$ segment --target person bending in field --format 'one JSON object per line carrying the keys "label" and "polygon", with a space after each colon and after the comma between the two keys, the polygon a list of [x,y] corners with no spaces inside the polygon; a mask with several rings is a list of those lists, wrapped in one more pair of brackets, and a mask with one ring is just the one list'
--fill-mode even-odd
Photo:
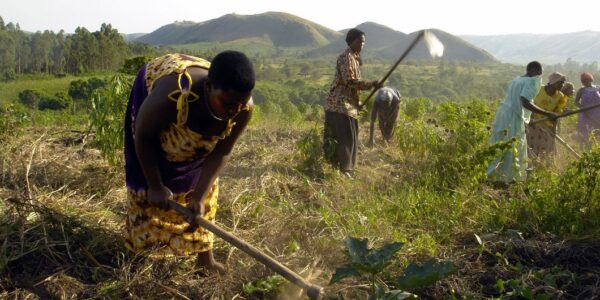
{"label": "person bending in field", "polygon": [[496,113],[490,138],[488,144],[493,144],[501,142],[513,141],[513,147],[512,151],[508,151],[501,156],[490,162],[488,166],[487,173],[488,178],[493,182],[508,183],[516,181],[522,181],[526,179],[527,159],[527,143],[525,131],[525,127],[529,122],[531,113],[533,112],[542,114],[555,121],[557,115],[553,112],[544,110],[532,103],[534,98],[540,90],[541,84],[542,67],[539,62],[533,61],[528,64],[526,68],[526,74],[516,77],[512,82],[508,89],[506,97],[504,101]]}
{"label": "person bending in field", "polygon": [[224,272],[224,266],[214,260],[212,250],[214,235],[203,228],[189,225],[183,216],[173,210],[169,210],[168,201],[174,201],[186,206],[213,222],[217,211],[218,175],[227,162],[238,138],[250,120],[253,108],[251,93],[255,85],[255,77],[252,64],[242,52],[226,51],[217,55],[212,62],[199,58],[181,54],[170,54],[154,59],[141,68],[132,87],[125,118],[125,165],[128,200],[128,211],[126,225],[126,247],[133,251],[155,257],[185,256],[197,254],[197,266]]}
{"label": "person bending in field", "polygon": [[397,89],[390,87],[382,87],[377,92],[371,113],[370,124],[370,136],[368,144],[371,148],[374,144],[374,125],[377,119],[380,119],[378,124],[383,138],[385,142],[389,142],[393,135],[399,111],[401,93]]}

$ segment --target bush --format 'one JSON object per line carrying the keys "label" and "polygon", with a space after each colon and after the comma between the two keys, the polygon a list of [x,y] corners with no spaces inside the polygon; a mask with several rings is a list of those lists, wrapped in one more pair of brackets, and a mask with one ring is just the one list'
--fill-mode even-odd
{"label": "bush", "polygon": [[489,130],[487,126],[491,115],[489,109],[485,103],[481,101],[460,104],[449,102],[438,105],[436,113],[430,113],[425,121],[417,116],[425,114],[429,109],[431,102],[426,99],[416,99],[407,103],[406,115],[411,119],[416,119],[396,128],[395,135],[401,150],[426,159],[421,167],[425,176],[420,177],[427,182],[423,184],[433,184],[433,188],[445,190],[467,185],[479,185],[486,177],[487,162],[512,149],[514,142],[499,143],[492,145],[488,145]]}
{"label": "bush", "polygon": [[16,79],[16,73],[13,69],[9,69],[5,71],[3,75],[3,80],[8,81]]}
{"label": "bush", "polygon": [[[545,171],[540,171],[530,178],[527,189],[530,193],[531,203],[523,203],[524,218],[523,223],[532,222],[539,225],[543,231],[569,235],[593,235],[598,233],[600,229],[600,146],[596,146],[588,152],[583,153],[582,158],[572,163],[563,174],[558,175]],[[542,185],[545,189],[539,189]]]}
{"label": "bush", "polygon": [[428,111],[432,110],[433,106],[431,100],[424,98],[415,98],[413,99],[409,99],[405,101],[404,113],[408,118],[413,120],[418,119],[424,116]]}
{"label": "bush", "polygon": [[124,145],[124,117],[131,85],[132,79],[120,73],[111,78],[109,83],[105,88],[97,90],[92,96],[91,100],[92,106],[90,113],[90,129],[94,131],[96,135],[96,143],[101,152],[103,157],[113,166],[122,166],[123,160],[122,152]]}
{"label": "bush", "polygon": [[69,96],[73,98],[73,99],[77,99],[80,100],[85,99],[88,94],[87,88],[87,84],[85,80],[75,80],[70,83],[68,91]]}
{"label": "bush", "polygon": [[90,99],[93,93],[93,92],[106,86],[107,82],[104,80],[94,77],[87,80],[88,81],[82,80],[76,80],[71,82],[69,86],[68,94],[72,99],[83,100]]}
{"label": "bush", "polygon": [[28,113],[25,108],[20,108],[12,104],[6,106],[0,106],[0,139],[10,136],[16,135],[26,122],[31,119]]}
{"label": "bush", "polygon": [[63,92],[57,92],[54,97],[43,97],[38,106],[39,110],[61,110],[67,108],[71,103],[71,101],[69,97]]}
{"label": "bush", "polygon": [[138,71],[140,70],[142,66],[152,59],[150,56],[149,56],[143,55],[145,56],[140,56],[129,59],[126,59],[122,68],[120,72],[131,75],[137,75]]}
{"label": "bush", "polygon": [[20,92],[18,96],[21,103],[30,108],[37,108],[41,98],[42,97],[40,92],[33,90],[28,89]]}
{"label": "bush", "polygon": [[296,145],[300,162],[297,168],[307,175],[315,177],[323,177],[324,172],[323,167],[325,163],[324,151],[322,141],[323,137],[322,136],[323,128],[316,123],[314,123],[313,127],[304,135],[299,140]]}

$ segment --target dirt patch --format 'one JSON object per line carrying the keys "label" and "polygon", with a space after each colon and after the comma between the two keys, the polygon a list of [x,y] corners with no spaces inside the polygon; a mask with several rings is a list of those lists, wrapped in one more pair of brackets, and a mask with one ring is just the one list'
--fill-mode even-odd
{"label": "dirt patch", "polygon": [[600,243],[596,241],[568,241],[545,235],[539,235],[525,239],[511,237],[504,235],[489,235],[481,247],[473,235],[460,239],[448,258],[453,261],[459,270],[457,274],[436,284],[436,285],[416,292],[425,299],[435,299],[444,298],[451,293],[458,297],[495,298],[503,296],[511,296],[524,298],[545,296],[549,299],[595,299],[600,297]]}

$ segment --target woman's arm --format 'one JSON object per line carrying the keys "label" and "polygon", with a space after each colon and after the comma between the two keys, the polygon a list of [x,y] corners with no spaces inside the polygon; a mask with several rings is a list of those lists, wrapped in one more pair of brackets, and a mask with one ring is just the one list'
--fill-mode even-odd
{"label": "woman's arm", "polygon": [[252,99],[249,101],[250,110],[242,110],[234,119],[235,124],[230,135],[223,140],[219,141],[211,153],[206,158],[203,165],[200,177],[191,195],[190,208],[202,215],[204,214],[204,200],[211,189],[215,180],[218,176],[223,168],[227,163],[234,146],[237,140],[246,127],[252,115],[253,104]]}
{"label": "woman's arm", "polygon": [[555,120],[557,116],[557,114],[556,113],[544,110],[534,104],[530,102],[525,98],[521,96],[520,98],[522,106],[527,109],[535,113],[543,114],[544,115],[553,120]]}
{"label": "woman's arm", "polygon": [[148,186],[148,200],[150,203],[166,209],[167,207],[167,199],[171,198],[172,192],[164,186],[157,163],[160,149],[160,132],[168,127],[176,118],[176,103],[167,99],[168,93],[177,88],[175,75],[169,75],[156,81],[155,87],[146,98],[140,108],[135,120],[134,142],[136,154],[138,159]]}
{"label": "woman's arm", "polygon": [[576,94],[574,102],[577,107],[581,107],[581,99],[583,88],[579,88],[579,89]]}

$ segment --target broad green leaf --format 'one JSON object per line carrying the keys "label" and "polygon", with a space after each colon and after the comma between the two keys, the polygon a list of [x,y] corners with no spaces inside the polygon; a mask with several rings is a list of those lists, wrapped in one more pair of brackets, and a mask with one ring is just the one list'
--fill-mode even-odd
{"label": "broad green leaf", "polygon": [[367,244],[367,239],[359,239],[349,236],[348,236],[345,241],[349,257],[353,263],[364,263],[364,259],[369,251]]}
{"label": "broad green leaf", "polygon": [[376,250],[370,250],[368,255],[367,255],[365,264],[375,273],[382,272],[385,267],[387,267],[397,251],[399,251],[403,244],[398,242],[387,244]]}
{"label": "broad green leaf", "polygon": [[333,284],[344,278],[349,277],[357,277],[361,275],[361,273],[351,265],[346,265],[336,269],[331,279],[329,284]]}
{"label": "broad green leaf", "polygon": [[438,262],[434,257],[420,266],[412,263],[404,270],[404,276],[399,277],[396,282],[399,288],[404,289],[412,289],[427,286],[434,283],[439,280],[444,278],[455,272],[456,270],[452,263],[447,261],[443,262]]}
{"label": "broad green leaf", "polygon": [[346,238],[346,244],[349,256],[351,260],[351,265],[357,270],[364,273],[378,274],[388,265],[395,254],[402,246],[402,243],[395,243],[387,244],[376,250],[367,248],[367,239],[359,239],[351,237]]}

